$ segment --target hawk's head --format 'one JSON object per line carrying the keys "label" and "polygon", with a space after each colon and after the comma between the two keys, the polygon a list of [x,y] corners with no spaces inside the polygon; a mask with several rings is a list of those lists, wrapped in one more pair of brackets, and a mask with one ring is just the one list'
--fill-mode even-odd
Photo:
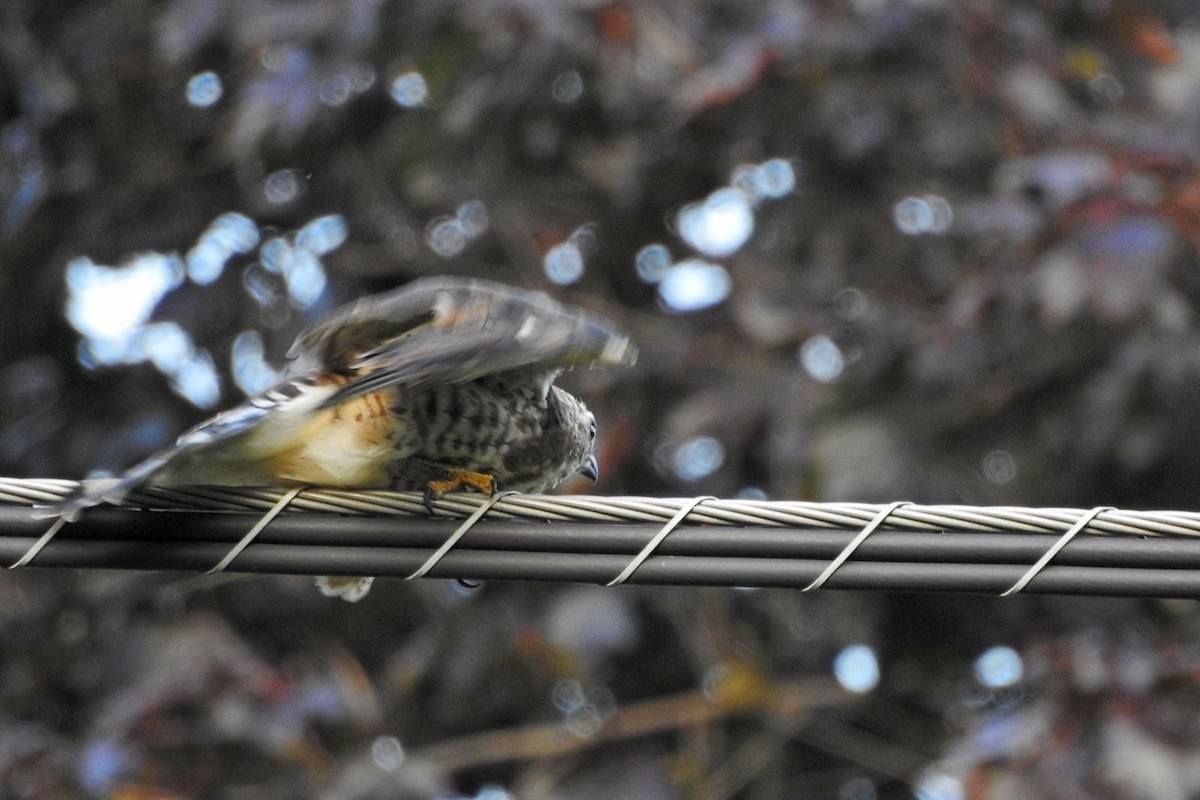
{"label": "hawk's head", "polygon": [[548,395],[548,404],[552,411],[562,439],[561,446],[564,459],[556,483],[575,473],[583,474],[594,482],[598,476],[598,466],[595,454],[595,447],[597,428],[594,416],[579,399],[556,386],[551,386]]}

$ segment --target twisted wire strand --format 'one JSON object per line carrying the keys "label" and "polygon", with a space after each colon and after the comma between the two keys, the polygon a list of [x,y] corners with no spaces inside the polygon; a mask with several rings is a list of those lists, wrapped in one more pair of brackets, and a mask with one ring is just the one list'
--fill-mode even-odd
{"label": "twisted wire strand", "polygon": [[[889,513],[884,528],[913,531],[967,531],[1023,533],[1061,533],[1070,529],[1088,509],[906,504]],[[599,522],[666,523],[695,498],[513,495],[499,499],[487,513],[490,519],[521,519],[555,522]],[[765,526],[838,529],[860,529],[869,523],[887,504],[711,499],[692,511],[688,518],[691,523],[716,526]],[[146,509],[243,512],[268,511],[288,491],[283,488],[234,487],[190,487],[182,488],[148,488],[133,492],[122,507]],[[307,489],[287,506],[288,512],[425,517],[429,513],[419,492]],[[1200,512],[1111,510],[1089,524],[1088,533],[1141,536],[1200,536]],[[0,478],[0,504],[35,506],[51,505],[74,492],[80,483],[65,480]],[[437,514],[465,519],[489,499],[477,494],[451,494],[435,503]]]}

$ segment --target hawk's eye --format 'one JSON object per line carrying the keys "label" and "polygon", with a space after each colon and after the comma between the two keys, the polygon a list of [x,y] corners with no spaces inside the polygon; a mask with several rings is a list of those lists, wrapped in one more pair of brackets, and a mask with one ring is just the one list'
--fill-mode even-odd
{"label": "hawk's eye", "polygon": [[589,434],[590,440],[594,441],[596,437],[597,431],[597,427],[595,421],[592,421],[590,425]]}

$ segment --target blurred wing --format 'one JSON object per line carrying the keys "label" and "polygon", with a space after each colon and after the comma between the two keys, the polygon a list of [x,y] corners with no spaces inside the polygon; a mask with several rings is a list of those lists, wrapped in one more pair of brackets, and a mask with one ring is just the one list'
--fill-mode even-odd
{"label": "blurred wing", "polygon": [[458,383],[529,367],[553,370],[581,364],[628,365],[636,360],[636,346],[606,323],[578,309],[563,306],[544,294],[529,292],[486,281],[443,277],[419,280],[395,292],[366,298],[336,313],[297,340],[289,354],[306,369],[320,368],[350,375],[351,380],[323,403],[327,407],[396,383],[418,390],[445,383]]}

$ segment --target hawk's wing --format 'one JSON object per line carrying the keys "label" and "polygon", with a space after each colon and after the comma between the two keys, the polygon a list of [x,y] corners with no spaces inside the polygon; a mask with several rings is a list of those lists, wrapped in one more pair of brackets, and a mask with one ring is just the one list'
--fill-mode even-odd
{"label": "hawk's wing", "polygon": [[[252,436],[273,425],[269,442],[284,439],[319,410],[397,382],[418,389],[442,383],[455,383],[525,367],[544,368],[547,372],[577,364],[632,364],[637,352],[630,340],[584,312],[563,306],[543,294],[518,290],[497,283],[456,278],[420,279],[394,292],[364,298],[339,310],[298,338],[288,355],[297,360],[293,372],[305,373],[210,419],[181,436],[175,445],[134,466],[120,477],[89,482],[76,494],[43,512],[73,520],[82,509],[104,502],[119,502],[132,488],[172,477],[189,482],[246,485],[271,483],[271,476],[261,471],[261,453],[242,451]],[[351,378],[339,388],[322,378],[330,372]]]}
{"label": "hawk's wing", "polygon": [[300,370],[326,370],[350,376],[350,381],[324,402],[325,408],[396,383],[417,390],[444,383],[461,383],[489,375],[531,367],[553,370],[582,364],[629,365],[636,360],[636,346],[606,323],[578,309],[563,306],[545,294],[520,290],[489,281],[446,277],[420,279],[394,292],[368,297],[337,311],[297,339],[289,353]]}

